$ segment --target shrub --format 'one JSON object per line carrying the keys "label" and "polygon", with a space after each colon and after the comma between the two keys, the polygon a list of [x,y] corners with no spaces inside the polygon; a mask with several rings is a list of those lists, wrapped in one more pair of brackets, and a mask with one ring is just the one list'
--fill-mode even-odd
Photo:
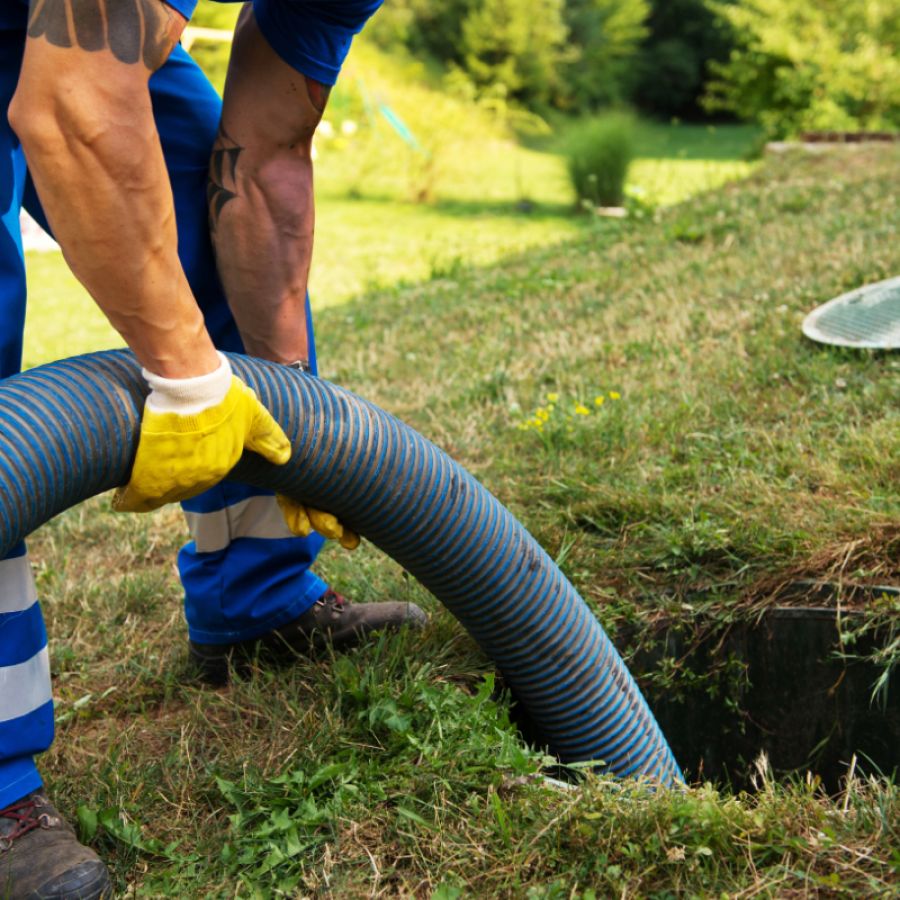
{"label": "shrub", "polygon": [[580,204],[587,202],[596,206],[615,206],[622,203],[624,196],[624,187],[629,167],[634,155],[634,123],[630,116],[622,113],[612,113],[586,120],[575,125],[566,136],[564,149],[570,178]]}
{"label": "shrub", "polygon": [[895,3],[881,3],[876,0],[820,0],[819,4],[802,0],[741,0],[731,3],[709,0],[710,7],[732,27],[737,45],[726,63],[710,63],[715,79],[709,86],[706,103],[708,110],[725,110],[761,123],[771,137],[789,137],[805,131],[900,130],[900,57],[896,56],[900,33],[900,22]]}

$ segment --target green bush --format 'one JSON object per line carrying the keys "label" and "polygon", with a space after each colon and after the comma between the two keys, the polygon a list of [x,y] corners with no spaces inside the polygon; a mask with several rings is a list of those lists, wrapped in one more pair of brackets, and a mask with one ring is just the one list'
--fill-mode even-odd
{"label": "green bush", "polygon": [[629,167],[634,155],[634,123],[631,117],[622,113],[614,113],[586,120],[572,127],[566,136],[564,149],[569,175],[579,203],[589,203],[595,206],[619,206],[624,198],[624,187]]}
{"label": "green bush", "polygon": [[770,137],[789,137],[805,131],[900,130],[900,22],[896,2],[887,3],[876,0],[821,0],[815,4],[805,0],[739,0],[733,4],[709,0],[709,6],[732,27],[737,45],[726,63],[710,63],[715,80],[710,84],[705,104],[709,110],[725,110],[762,124]]}

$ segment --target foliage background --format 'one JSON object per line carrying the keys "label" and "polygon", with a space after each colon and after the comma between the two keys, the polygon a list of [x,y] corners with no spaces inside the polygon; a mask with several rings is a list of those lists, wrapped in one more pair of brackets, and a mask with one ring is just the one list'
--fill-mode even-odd
{"label": "foliage background", "polygon": [[386,6],[371,25],[372,36],[386,49],[402,48],[451,70],[454,84],[468,83],[476,94],[499,94],[544,114],[553,109],[575,115],[625,103],[649,115],[692,119],[734,117],[762,123],[770,135],[781,137],[809,130],[897,130],[900,126],[900,11],[895,0],[822,0],[538,0],[449,0],[399,0]]}
{"label": "foliage background", "polygon": [[731,26],[736,44],[727,61],[711,63],[715,78],[708,87],[706,109],[732,112],[741,118],[760,122],[771,136],[781,137],[817,130],[856,131],[860,130],[893,131],[900,129],[900,5],[894,0],[768,0],[742,0],[736,4],[711,1],[709,7]]}

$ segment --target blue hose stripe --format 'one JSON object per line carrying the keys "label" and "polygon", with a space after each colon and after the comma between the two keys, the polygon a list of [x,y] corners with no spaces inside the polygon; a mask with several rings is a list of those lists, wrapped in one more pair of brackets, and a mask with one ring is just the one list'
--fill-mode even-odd
{"label": "blue hose stripe", "polygon": [[[497,504],[492,504],[487,513],[483,513],[483,519],[490,528],[487,537],[482,538],[492,555],[486,558],[480,572],[475,559],[466,562],[472,573],[463,586],[456,580],[448,583],[439,578],[429,578],[429,587],[441,597],[445,592],[449,598],[455,601],[455,610],[460,617],[468,619],[470,612],[474,617],[472,629],[486,636],[497,634],[485,627],[486,623],[482,617],[492,610],[502,610],[497,618],[505,618],[516,611],[516,604],[523,607],[527,604],[522,592],[522,575],[516,564],[516,553],[508,517],[498,515]],[[499,568],[494,568],[496,554],[503,545],[509,549],[508,558]],[[478,552],[476,548],[463,545],[462,550],[471,552],[474,557]],[[514,588],[519,586],[519,596],[513,593]],[[463,530],[462,539],[467,535]]]}
{"label": "blue hose stripe", "polygon": [[[620,696],[613,686],[607,685],[588,684],[580,683],[578,687],[579,697],[583,699],[600,696],[603,700],[596,700],[586,713],[584,721],[591,724],[595,732],[603,734],[606,740],[609,736],[608,730],[612,722],[617,722],[625,708],[633,708],[627,696]],[[572,712],[568,712],[563,716],[547,702],[542,702],[536,698],[533,692],[528,695],[535,711],[540,713],[542,721],[546,723],[553,723],[559,718],[563,718],[567,721],[571,718]],[[566,740],[570,741],[573,735],[570,730],[566,735]]]}
{"label": "blue hose stripe", "polygon": [[[594,684],[600,687],[602,693],[612,684],[614,677],[614,671],[610,658],[614,652],[610,646],[604,642],[593,641],[594,635],[593,623],[588,623],[592,641],[588,651],[596,654],[591,657],[590,664],[583,665],[577,670],[564,664],[563,669],[554,675],[558,677],[567,677],[567,672],[571,670],[570,680],[584,684]],[[537,699],[545,695],[554,700],[554,693],[553,678],[543,679],[539,677],[532,683],[523,678],[523,687],[527,686]],[[602,704],[597,707],[598,709],[602,708]]]}
{"label": "blue hose stripe", "polygon": [[[30,398],[22,398],[17,407],[8,414],[13,422],[17,421],[21,422],[22,428],[20,435],[22,439],[21,443],[27,446],[42,438],[40,434],[42,424],[52,429],[56,445],[61,443],[55,423],[46,423],[46,416],[39,419],[33,415],[34,405]],[[47,505],[51,503],[52,493],[46,489],[55,482],[61,481],[64,472],[56,453],[39,456],[34,463],[40,470],[34,474],[40,477],[41,490],[37,492],[38,496],[43,496]]]}
{"label": "blue hose stripe", "polygon": [[[491,643],[492,648],[517,669],[524,667],[537,655],[546,660],[559,661],[561,668],[555,673],[560,677],[581,678],[589,676],[594,672],[603,647],[596,639],[593,623],[585,617],[580,617],[574,621],[563,616],[561,621],[552,630],[549,619],[536,618],[531,623],[537,636],[530,646],[524,642],[499,639]],[[542,685],[552,677],[550,672],[546,672],[547,678],[538,679]]]}
{"label": "blue hose stripe", "polygon": [[[527,657],[518,661],[516,657],[506,654],[503,649],[492,645],[492,652],[502,657],[508,670],[516,673],[515,680],[517,690],[528,690],[533,702],[539,705],[542,694],[549,697],[548,707],[556,715],[566,715],[577,700],[577,692],[568,703],[561,700],[556,690],[558,683],[562,680],[584,685],[596,679],[595,671],[599,666],[599,660],[603,647],[596,647],[589,622],[572,640],[573,652],[571,657],[536,643],[532,659],[539,659],[545,662],[540,668],[530,667]],[[589,655],[591,664],[585,664]]]}
{"label": "blue hose stripe", "polygon": [[[551,587],[544,584],[548,579],[548,567],[542,567],[541,576],[531,583],[527,592],[522,591],[521,612],[513,607],[506,608],[515,612],[525,626],[534,626],[534,637],[530,640],[523,640],[521,635],[500,633],[496,627],[502,622],[504,610],[494,610],[494,615],[487,614],[479,620],[479,628],[497,637],[490,643],[511,662],[525,662],[538,647],[541,652],[553,656],[564,647],[568,648],[567,656],[575,656],[572,646],[573,641],[583,636],[579,648],[589,637],[586,629],[590,621],[584,616],[573,622],[565,605],[558,603],[551,605],[549,611],[539,605],[540,598],[550,594]],[[530,631],[524,631],[528,636],[532,637]]]}
{"label": "blue hose stripe", "polygon": [[[364,468],[356,464],[356,459],[351,442],[345,442],[339,449],[339,453],[336,459],[333,478],[337,483],[337,489],[348,494],[361,494],[365,496],[371,496],[371,487],[367,490],[362,486],[367,473]],[[371,439],[368,425],[363,423],[362,415],[363,411],[358,408],[350,407],[348,433],[353,433],[358,441],[368,444]],[[374,497],[369,502],[369,508],[374,505]],[[379,440],[377,433],[374,439]]]}
{"label": "blue hose stripe", "polygon": [[377,429],[373,430],[370,424],[371,420],[366,414],[366,410],[357,403],[350,407],[348,434],[353,434],[353,440],[344,441],[336,465],[334,473],[335,477],[342,476],[339,485],[341,492],[371,496],[374,484],[375,472],[362,465],[357,464],[354,451],[357,444],[367,447],[374,441],[375,445],[371,450],[373,455],[380,457],[378,450],[381,442],[381,434]]}
{"label": "blue hose stripe", "polygon": [[[530,695],[536,698],[542,693],[552,693],[559,682],[566,681],[575,684],[582,684],[592,677],[601,650],[592,639],[592,629],[586,624],[579,632],[566,631],[555,645],[548,645],[547,640],[536,640],[529,654],[529,648],[523,648],[522,653],[510,653],[502,644],[490,643],[491,654],[504,659],[505,670],[514,673],[514,681],[518,691],[528,690]],[[554,710],[559,714],[567,712],[567,706],[559,704],[559,697],[555,696]],[[544,664],[536,668],[533,662],[537,658]]]}
{"label": "blue hose stripe", "polygon": [[[233,356],[234,369],[258,394],[290,437],[294,453],[288,465],[276,468],[248,453],[231,475],[252,485],[282,491],[315,507],[328,509],[394,557],[445,603],[495,661],[519,701],[529,710],[546,744],[566,761],[603,759],[611,771],[670,783],[681,779],[676,763],[626,667],[586,605],[550,559],[504,507],[455,462],[391,415],[327,382],[270,364]],[[144,389],[137,365],[129,353],[114,352],[73,359],[0,382],[0,553],[5,551],[56,511],[126,480],[135,448]]]}
{"label": "blue hose stripe", "polygon": [[[383,517],[384,527],[391,532],[401,534],[407,530],[411,536],[420,532],[420,526],[426,521],[434,518],[433,508],[434,492],[430,486],[434,483],[436,476],[436,458],[429,448],[413,444],[408,450],[409,454],[408,472],[414,472],[421,475],[421,483],[429,486],[429,493],[422,492],[421,496],[414,498],[407,510],[398,505],[393,508],[385,510]],[[406,457],[407,448],[404,448],[404,460]]]}
{"label": "blue hose stripe", "polygon": [[[465,497],[465,505],[461,508],[454,506],[448,495],[439,501],[437,508],[432,507],[427,521],[430,527],[421,529],[424,536],[412,547],[412,542],[404,542],[404,547],[397,547],[397,557],[405,564],[408,558],[413,560],[424,559],[425,565],[438,563],[438,554],[444,554],[448,557],[460,553],[465,545],[471,538],[471,532],[466,526],[473,514],[473,507],[479,499],[472,493]],[[445,574],[456,589],[462,582],[459,572],[450,570]],[[436,545],[430,533],[434,530],[440,530],[442,537],[440,544]],[[427,575],[427,568],[422,581],[427,585],[433,580]],[[471,576],[467,575],[466,582]]]}
{"label": "blue hose stripe", "polygon": [[[570,677],[574,670],[575,678],[579,675],[581,669],[589,669],[590,665],[585,665],[585,658],[593,649],[593,641],[591,646],[584,648],[590,637],[586,629],[586,622],[575,623],[565,622],[566,629],[559,628],[553,633],[545,626],[539,631],[534,632],[542,636],[530,646],[524,646],[520,652],[515,653],[498,641],[491,643],[491,648],[496,652],[502,651],[508,667],[519,670],[519,682],[523,684],[528,681],[521,676],[520,665],[527,665],[528,659],[537,656],[545,660],[559,658],[559,651],[566,649],[566,670],[560,674]],[[538,680],[544,682],[547,676],[546,669],[542,666],[543,671],[538,673]],[[578,654],[577,660],[572,659]]]}
{"label": "blue hose stripe", "polygon": [[[478,500],[473,495],[468,495],[465,508],[455,511],[452,506],[446,505],[434,518],[435,525],[442,528],[445,521],[455,524],[447,535],[447,541],[436,548],[432,543],[430,553],[443,552],[462,555],[471,549],[471,530],[466,527],[471,518],[479,514],[484,525],[480,542],[492,549],[500,545],[504,532],[497,530],[502,523],[495,517],[493,508],[484,514],[476,504]],[[430,577],[426,579],[428,587],[439,596],[445,593],[451,596],[462,591],[475,608],[483,607],[497,590],[495,581],[507,575],[509,563],[505,562],[498,571],[492,571],[485,566],[479,568],[477,560],[466,557],[466,579],[461,579],[458,572],[448,572],[444,578]],[[456,608],[461,618],[466,614],[466,604],[460,604]]]}

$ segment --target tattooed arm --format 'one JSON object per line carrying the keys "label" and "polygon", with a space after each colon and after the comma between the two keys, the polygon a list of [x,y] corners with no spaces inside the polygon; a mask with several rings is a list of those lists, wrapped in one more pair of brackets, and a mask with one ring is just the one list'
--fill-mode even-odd
{"label": "tattooed arm", "polygon": [[311,147],[313,135],[328,99],[328,88],[296,72],[276,55],[259,31],[248,3],[238,23],[226,82],[222,123],[211,160],[208,191],[211,231],[223,284],[248,352],[283,363],[308,358],[304,304],[312,250],[314,223]]}
{"label": "tattooed arm", "polygon": [[8,118],[20,138],[43,205],[70,266],[148,370],[162,376],[182,378],[213,371],[220,365],[179,261],[171,190],[152,114],[148,85],[149,76],[167,59],[186,22],[161,0],[32,0],[23,67]]}

